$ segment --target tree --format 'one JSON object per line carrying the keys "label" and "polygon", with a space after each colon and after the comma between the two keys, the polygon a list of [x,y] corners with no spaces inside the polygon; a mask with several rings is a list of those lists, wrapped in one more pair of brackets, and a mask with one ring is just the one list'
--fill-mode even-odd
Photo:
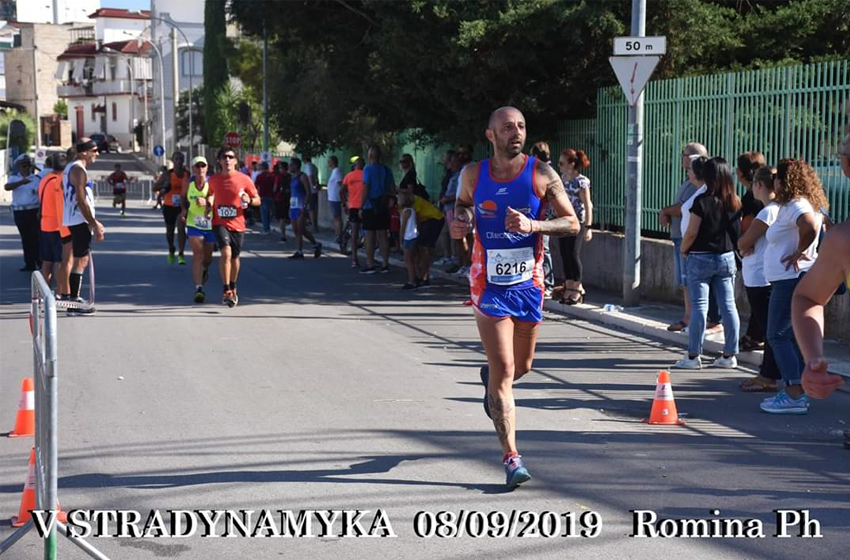
{"label": "tree", "polygon": [[57,115],[62,119],[67,119],[68,113],[68,107],[66,101],[61,99],[54,104],[53,108],[53,112]]}
{"label": "tree", "polygon": [[[266,77],[274,94],[269,108],[284,137],[303,149],[352,144],[404,129],[418,128],[423,138],[456,142],[478,137],[491,110],[505,104],[521,107],[535,135],[553,136],[559,120],[595,115],[597,88],[617,84],[607,60],[615,36],[629,34],[630,0],[599,2],[583,0],[318,0],[280,3],[269,0],[231,0],[231,15],[247,36],[262,37],[263,20],[256,15],[270,13],[286,25],[270,28],[270,65]],[[648,3],[647,34],[668,36],[668,50],[654,77],[663,78],[791,62],[801,62],[850,53],[850,2],[843,0],[656,0]]]}
{"label": "tree", "polygon": [[203,137],[211,144],[215,145],[222,142],[223,138],[212,133],[222,128],[221,123],[217,121],[218,116],[215,111],[215,99],[220,89],[228,85],[229,76],[228,71],[228,51],[226,33],[226,25],[225,2],[218,0],[205,0],[205,17],[204,21],[205,33],[203,60],[204,95],[202,104],[205,109],[203,121],[205,125]]}
{"label": "tree", "polygon": [[25,125],[26,131],[26,138],[21,138],[19,142],[13,144],[19,148],[20,153],[27,153],[32,145],[34,141],[37,128],[33,117],[27,113],[14,110],[0,111],[0,149],[9,149],[7,133],[8,134],[10,122],[14,120],[20,120]]}
{"label": "tree", "polygon": [[[201,143],[210,144],[210,139],[206,135],[207,130],[204,125],[206,113],[204,107],[205,92],[203,83],[202,85],[197,85],[192,89],[191,104],[193,109],[192,116],[192,125],[194,129],[194,137],[200,137]],[[179,138],[181,139],[189,137],[189,105],[190,103],[189,90],[185,90],[180,92],[178,100],[176,126]],[[219,138],[216,142],[220,142]]]}

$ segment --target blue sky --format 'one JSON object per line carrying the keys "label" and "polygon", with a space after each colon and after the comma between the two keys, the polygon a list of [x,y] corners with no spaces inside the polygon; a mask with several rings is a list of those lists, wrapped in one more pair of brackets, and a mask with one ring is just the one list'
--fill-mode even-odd
{"label": "blue sky", "polygon": [[101,0],[101,8],[115,8],[133,10],[150,10],[150,0]]}

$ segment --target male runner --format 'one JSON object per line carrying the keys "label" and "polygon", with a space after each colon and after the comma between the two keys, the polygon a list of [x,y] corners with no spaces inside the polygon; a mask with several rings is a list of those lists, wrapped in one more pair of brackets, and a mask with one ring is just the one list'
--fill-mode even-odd
{"label": "male runner", "polygon": [[[493,146],[494,156],[463,168],[452,228],[455,234],[464,235],[475,227],[474,247],[470,274],[471,296],[479,332],[489,364],[481,368],[480,375],[485,388],[484,409],[493,422],[502,448],[507,486],[512,489],[531,478],[517,450],[515,433],[516,419],[512,384],[531,369],[542,312],[544,291],[542,234],[562,235],[579,233],[579,223],[558,174],[547,164],[522,153],[526,137],[525,121],[521,112],[514,107],[502,107],[490,116],[486,136]],[[552,205],[558,218],[545,222],[545,206]]]}
{"label": "male runner", "polygon": [[223,284],[223,294],[222,303],[232,308],[238,304],[237,288],[236,284],[240,268],[240,255],[244,238],[245,224],[245,209],[250,205],[255,207],[260,205],[260,198],[252,180],[237,169],[237,157],[233,149],[225,146],[219,149],[217,156],[222,171],[210,177],[205,215],[208,219],[212,213],[212,226],[216,240],[221,252],[219,268]]}
{"label": "male runner", "polygon": [[296,242],[296,252],[288,258],[295,259],[303,259],[303,238],[306,237],[313,245],[315,258],[321,257],[323,245],[315,239],[306,226],[307,214],[307,204],[309,200],[310,178],[302,171],[300,158],[293,157],[290,161],[289,172],[291,177],[290,184],[291,195],[290,202],[290,218]]}
{"label": "male runner", "polygon": [[[97,242],[104,240],[105,228],[95,217],[93,187],[87,173],[87,167],[95,162],[98,156],[97,144],[89,138],[83,136],[76,146],[77,158],[66,166],[62,177],[63,197],[63,225],[70,229],[72,249],[72,270],[69,276],[70,292],[70,301],[79,304],[84,303],[80,295],[83,274],[88,264],[93,234]],[[68,314],[93,313],[95,308],[69,307]]]}
{"label": "male runner", "polygon": [[184,167],[184,155],[180,152],[173,152],[172,159],[174,168],[163,173],[154,188],[163,193],[163,204],[162,209],[166,227],[166,235],[169,251],[167,259],[169,264],[173,264],[175,260],[176,249],[174,241],[175,226],[177,229],[177,241],[180,249],[176,259],[179,265],[186,265],[184,254],[186,239],[185,225],[178,222],[182,206],[182,195],[189,180],[189,170]]}
{"label": "male runner", "polygon": [[120,217],[126,217],[125,211],[126,209],[126,185],[128,177],[121,168],[120,162],[114,165],[114,171],[107,179],[107,183],[112,186],[114,199],[112,205],[114,209],[119,203],[121,207]]}
{"label": "male runner", "polygon": [[211,263],[216,240],[212,230],[212,223],[206,212],[206,200],[209,190],[209,185],[206,177],[208,166],[205,156],[196,156],[192,162],[192,168],[193,174],[182,196],[182,204],[181,223],[186,224],[187,237],[193,253],[193,277],[196,289],[194,299],[197,304],[205,301],[205,294],[203,287],[208,278],[208,269]]}

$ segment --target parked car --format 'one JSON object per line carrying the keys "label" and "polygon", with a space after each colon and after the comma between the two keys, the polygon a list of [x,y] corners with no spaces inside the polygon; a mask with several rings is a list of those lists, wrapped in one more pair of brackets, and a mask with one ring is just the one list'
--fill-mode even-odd
{"label": "parked car", "polygon": [[98,149],[101,153],[118,152],[120,151],[120,145],[117,140],[113,135],[100,133],[95,133],[90,136],[91,140],[97,143]]}

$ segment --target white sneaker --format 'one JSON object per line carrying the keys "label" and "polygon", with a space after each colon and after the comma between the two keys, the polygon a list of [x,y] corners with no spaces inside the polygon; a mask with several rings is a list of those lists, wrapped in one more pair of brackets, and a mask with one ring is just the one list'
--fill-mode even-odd
{"label": "white sneaker", "polygon": [[677,361],[672,367],[676,369],[699,370],[702,368],[701,358],[698,356],[692,359],[686,356],[686,357]]}
{"label": "white sneaker", "polygon": [[722,356],[717,358],[711,363],[709,367],[716,368],[732,369],[737,368],[738,364],[735,356],[727,357]]}
{"label": "white sneaker", "polygon": [[459,269],[455,274],[456,277],[467,277],[469,274],[469,267],[464,266]]}

